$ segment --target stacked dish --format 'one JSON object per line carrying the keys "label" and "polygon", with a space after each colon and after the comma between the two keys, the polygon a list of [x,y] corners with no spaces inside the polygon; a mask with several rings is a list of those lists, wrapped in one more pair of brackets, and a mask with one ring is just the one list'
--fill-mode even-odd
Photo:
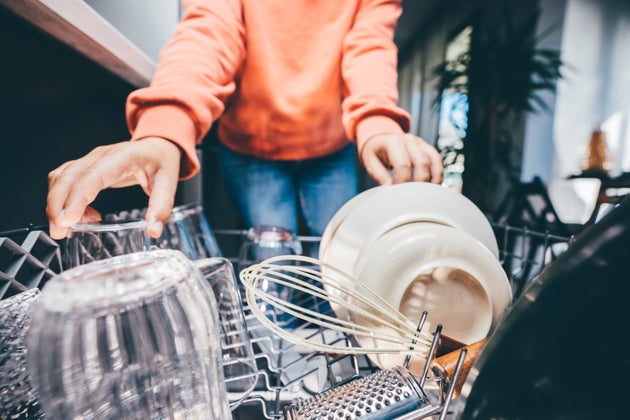
{"label": "stacked dish", "polygon": [[[414,182],[373,188],[358,195],[344,205],[331,220],[322,236],[319,259],[355,277],[412,320],[419,320],[424,310],[428,312],[425,329],[432,332],[438,323],[443,325],[443,333],[468,345],[486,337],[496,328],[511,302],[512,294],[508,280],[500,263],[497,242],[491,225],[483,213],[465,196],[435,184]],[[402,362],[404,356],[381,355],[372,357],[375,363],[383,368],[390,368]],[[341,308],[333,307],[339,319],[347,319],[351,316]],[[374,346],[375,342],[365,343],[358,339],[360,345]]]}

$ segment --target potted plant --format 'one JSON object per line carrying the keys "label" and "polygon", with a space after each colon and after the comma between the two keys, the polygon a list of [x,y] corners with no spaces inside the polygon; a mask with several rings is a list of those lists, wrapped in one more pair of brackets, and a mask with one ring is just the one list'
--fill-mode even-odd
{"label": "potted plant", "polygon": [[491,19],[486,17],[473,26],[470,49],[449,60],[445,60],[433,70],[433,76],[437,78],[435,104],[439,107],[446,92],[466,95],[469,101],[468,124],[463,150],[465,164],[462,192],[485,211],[491,210],[496,181],[501,169],[508,171],[508,176],[514,176],[513,169],[509,163],[513,145],[509,131],[502,129],[508,118],[521,118],[525,113],[548,109],[540,96],[542,90],[555,92],[557,81],[562,77],[560,51],[539,47],[540,40],[554,28],[536,36],[536,28],[540,14],[539,10],[518,26],[513,23],[512,14],[506,4],[502,19]]}

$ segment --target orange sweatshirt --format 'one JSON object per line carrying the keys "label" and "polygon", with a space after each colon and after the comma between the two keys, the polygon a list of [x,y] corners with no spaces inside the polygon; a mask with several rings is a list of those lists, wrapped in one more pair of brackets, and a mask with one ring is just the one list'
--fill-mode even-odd
{"label": "orange sweatshirt", "polygon": [[367,139],[377,134],[407,132],[409,125],[409,115],[397,106],[397,50],[393,40],[394,29],[401,10],[400,0],[183,0],[185,13],[171,41],[161,52],[158,68],[150,86],[132,92],[127,101],[127,120],[134,140],[154,136],[166,138],[176,143],[185,152],[180,176],[184,179],[194,175],[200,167],[194,146],[202,140],[215,120],[219,118],[219,138],[228,147],[242,153],[276,160],[320,157],[340,149],[350,140],[356,141],[359,151]]}

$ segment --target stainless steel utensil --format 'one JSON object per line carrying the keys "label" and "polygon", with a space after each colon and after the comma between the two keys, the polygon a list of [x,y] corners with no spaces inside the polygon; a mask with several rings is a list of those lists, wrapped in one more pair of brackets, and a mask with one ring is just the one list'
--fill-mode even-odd
{"label": "stainless steel utensil", "polygon": [[299,400],[285,410],[285,417],[289,420],[328,419],[377,419],[382,420],[407,418],[414,419],[421,418],[438,413],[441,408],[433,405],[427,396],[410,373],[402,367],[397,367],[392,369],[384,370],[330,389],[311,398]]}

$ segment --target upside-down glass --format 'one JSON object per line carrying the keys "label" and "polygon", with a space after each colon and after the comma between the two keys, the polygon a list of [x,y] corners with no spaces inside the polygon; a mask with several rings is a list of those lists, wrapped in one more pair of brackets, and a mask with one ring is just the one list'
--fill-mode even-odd
{"label": "upside-down glass", "polygon": [[[293,231],[287,228],[276,226],[262,226],[250,227],[241,245],[239,252],[238,271],[271,257],[285,255],[302,255],[301,243]],[[280,338],[271,333],[253,316],[248,316],[247,325],[254,342],[269,356],[272,365],[279,365],[280,361],[275,359],[281,356],[280,347]],[[260,308],[270,319],[284,327],[289,327],[296,319],[286,314],[278,316],[272,307],[268,307],[265,303],[260,303]],[[266,292],[291,302],[294,297],[290,288],[283,288],[274,282],[266,282],[262,287]]]}
{"label": "upside-down glass", "polygon": [[21,419],[38,419],[43,418],[43,413],[35,394],[32,389],[27,367],[26,337],[32,318],[32,314],[40,296],[39,288],[32,288],[0,301],[0,418]]}
{"label": "upside-down glass", "polygon": [[[238,268],[239,272],[243,269],[253,264],[261,262],[270,257],[286,255],[302,255],[302,250],[301,243],[293,231],[287,228],[275,226],[254,226],[247,231],[247,234],[240,247]],[[289,292],[289,289],[282,290],[277,284],[271,282],[263,286],[267,292],[281,296],[286,299],[291,298],[285,294]]]}
{"label": "upside-down glass", "polygon": [[213,257],[221,257],[222,255],[215,237],[206,218],[202,206],[196,203],[174,207],[172,213],[169,219],[166,223],[160,239],[152,240],[152,244],[163,249],[175,249],[179,250],[192,260]]}
{"label": "upside-down glass", "polygon": [[219,334],[219,316],[215,298],[210,286],[195,265],[178,250],[155,250],[119,256],[83,265],[63,272],[44,286],[28,335],[28,356],[31,379],[38,395],[46,418],[161,419],[227,419],[231,416],[224,379]]}
{"label": "upside-down glass", "polygon": [[301,243],[293,231],[287,228],[275,226],[254,226],[249,229],[241,245],[239,252],[239,271],[253,264],[261,262],[266,259],[274,256],[287,255],[302,255],[302,249]]}
{"label": "upside-down glass", "polygon": [[233,267],[230,261],[224,258],[208,258],[195,261],[195,264],[200,270],[212,288],[217,302],[221,331],[220,335],[223,354],[223,367],[231,408],[236,408],[250,393],[256,384],[257,376],[257,367],[254,353],[246,324],[241,297],[239,292]]}
{"label": "upside-down glass", "polygon": [[148,250],[150,245],[150,240],[148,235],[147,222],[143,220],[113,221],[105,220],[101,222],[77,224],[70,226],[65,248],[64,263],[67,269],[91,262],[126,254]]}

